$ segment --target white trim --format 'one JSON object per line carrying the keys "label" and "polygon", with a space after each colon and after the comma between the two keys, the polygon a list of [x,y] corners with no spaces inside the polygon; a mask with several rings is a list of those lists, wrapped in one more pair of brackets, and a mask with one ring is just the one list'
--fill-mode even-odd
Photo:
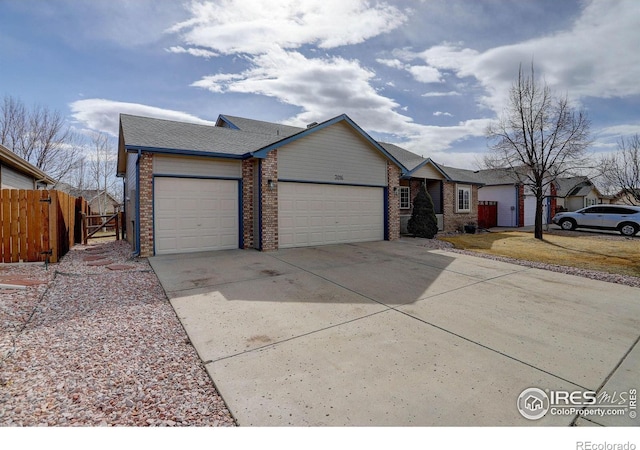
{"label": "white trim", "polygon": [[[455,211],[458,213],[467,213],[471,212],[472,206],[472,190],[471,185],[456,184],[455,197]],[[463,202],[463,207],[460,209],[460,200],[464,201]],[[463,194],[463,199],[460,198],[461,191]],[[465,192],[466,194],[466,198],[464,198]],[[466,203],[466,209],[465,207],[464,203]]]}
{"label": "white trim", "polygon": [[[400,209],[409,209],[411,208],[410,187],[408,186],[399,186]],[[403,193],[405,193],[406,191],[406,203],[403,203]]]}

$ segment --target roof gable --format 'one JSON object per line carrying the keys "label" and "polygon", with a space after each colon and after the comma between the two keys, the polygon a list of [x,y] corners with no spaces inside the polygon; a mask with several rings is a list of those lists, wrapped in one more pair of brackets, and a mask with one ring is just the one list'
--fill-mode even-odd
{"label": "roof gable", "polygon": [[362,138],[370,144],[373,148],[381,153],[385,157],[390,160],[401,169],[402,173],[406,172],[407,168],[382,146],[363,130],[345,114],[343,114],[316,125],[311,126],[296,133],[268,145],[252,153],[252,156],[258,158],[265,158],[268,153],[282,146],[329,127],[339,122],[343,122],[349,126]]}

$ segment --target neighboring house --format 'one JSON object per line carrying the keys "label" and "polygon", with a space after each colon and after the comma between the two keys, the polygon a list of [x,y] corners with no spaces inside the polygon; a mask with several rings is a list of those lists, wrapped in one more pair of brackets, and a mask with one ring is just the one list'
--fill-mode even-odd
{"label": "neighboring house", "polygon": [[400,194],[400,216],[402,233],[408,233],[407,226],[412,213],[413,201],[421,185],[424,184],[433,201],[439,230],[447,232],[461,231],[464,225],[470,223],[478,224],[478,190],[483,184],[478,178],[473,171],[448,167],[436,163],[430,159],[421,157],[394,144],[380,143],[384,148],[404,165],[408,170],[401,178],[399,190]]}
{"label": "neighboring house", "polygon": [[92,214],[103,214],[103,215],[115,213],[120,207],[120,203],[107,192],[103,190],[87,189],[82,190],[78,189],[75,189],[68,193],[75,197],[83,197],[87,202],[91,210]]}
{"label": "neighboring house", "polygon": [[622,190],[612,196],[611,203],[627,205],[633,205],[637,206],[640,205],[640,188],[634,190],[634,192]]}
{"label": "neighboring house", "polygon": [[0,187],[3,189],[22,189],[26,190],[45,189],[50,185],[53,185],[57,182],[42,171],[14,153],[6,147],[0,144]]}
{"label": "neighboring house", "polygon": [[105,190],[89,189],[79,189],[67,183],[61,182],[56,185],[56,189],[65,192],[71,196],[84,198],[91,210],[92,214],[111,214],[117,211],[121,205],[114,197],[107,192],[105,196]]}
{"label": "neighboring house", "polygon": [[[516,227],[531,226],[535,224],[536,197],[518,181],[512,169],[486,169],[473,172],[484,185],[478,190],[478,201],[484,201],[497,202],[497,227]],[[550,223],[555,207],[555,187],[551,186],[545,196],[543,207],[543,224]]]}
{"label": "neighboring house", "polygon": [[611,197],[602,194],[586,175],[566,178],[558,178],[555,183],[556,195],[556,211],[574,211],[589,206],[600,204],[610,203]]}
{"label": "neighboring house", "polygon": [[345,114],[304,129],[220,114],[215,126],[199,125],[122,114],[120,118],[118,161],[118,176],[124,177],[127,238],[140,256],[222,249],[251,248],[266,250],[327,244],[397,239],[399,235],[399,179],[408,169]]}

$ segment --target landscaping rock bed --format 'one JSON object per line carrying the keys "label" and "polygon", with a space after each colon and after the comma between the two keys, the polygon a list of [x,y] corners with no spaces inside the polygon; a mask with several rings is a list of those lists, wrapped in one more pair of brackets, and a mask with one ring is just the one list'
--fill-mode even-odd
{"label": "landscaping rock bed", "polygon": [[[235,422],[215,388],[147,261],[130,258],[130,247],[125,241],[113,241],[108,243],[75,247],[57,264],[16,264],[0,266],[0,276],[19,276],[45,282],[20,290],[0,292],[0,426],[234,426]],[[88,265],[88,255],[103,256],[109,265]],[[102,259],[90,258],[94,262]]]}

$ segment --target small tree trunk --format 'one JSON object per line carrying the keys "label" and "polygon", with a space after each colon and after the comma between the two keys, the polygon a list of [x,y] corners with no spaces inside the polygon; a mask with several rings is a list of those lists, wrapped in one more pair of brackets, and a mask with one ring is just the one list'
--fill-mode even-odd
{"label": "small tree trunk", "polygon": [[535,227],[534,234],[535,238],[542,240],[543,238],[543,200],[542,196],[537,196],[536,199]]}

